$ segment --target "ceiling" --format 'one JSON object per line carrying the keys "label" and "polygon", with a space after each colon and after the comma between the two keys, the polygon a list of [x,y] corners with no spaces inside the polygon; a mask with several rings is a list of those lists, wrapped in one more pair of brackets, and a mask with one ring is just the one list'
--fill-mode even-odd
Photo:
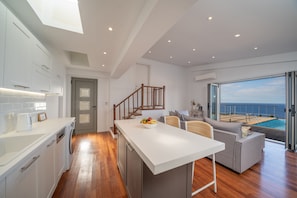
{"label": "ceiling", "polygon": [[[43,25],[25,0],[2,0],[38,38],[51,48],[63,55],[61,59],[66,66],[99,71],[113,77],[118,77],[142,57],[185,67],[197,66],[212,63],[228,61],[297,51],[297,0],[291,0],[171,0],[79,0],[79,4],[84,34],[80,34]],[[113,31],[108,31],[109,27],[113,27]],[[239,38],[234,36],[240,34]],[[207,19],[211,16],[212,20]]]}

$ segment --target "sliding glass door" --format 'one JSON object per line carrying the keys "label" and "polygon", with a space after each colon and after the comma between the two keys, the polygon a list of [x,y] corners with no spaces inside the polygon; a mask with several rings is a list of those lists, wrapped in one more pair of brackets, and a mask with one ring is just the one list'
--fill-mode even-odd
{"label": "sliding glass door", "polygon": [[297,90],[297,72],[289,72],[287,73],[286,74],[286,114],[287,120],[286,129],[287,133],[286,140],[286,148],[289,150],[295,151],[297,146],[297,129],[296,131],[297,123],[296,113],[297,97],[296,98]]}
{"label": "sliding glass door", "polygon": [[207,113],[208,117],[215,120],[219,120],[219,119],[220,111],[219,113],[220,105],[220,100],[219,95],[220,97],[219,90],[219,85],[217,84],[208,84],[208,111]]}

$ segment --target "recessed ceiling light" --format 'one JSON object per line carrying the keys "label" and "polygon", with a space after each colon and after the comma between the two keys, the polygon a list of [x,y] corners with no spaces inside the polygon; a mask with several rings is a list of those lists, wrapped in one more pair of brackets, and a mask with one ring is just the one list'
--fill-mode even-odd
{"label": "recessed ceiling light", "polygon": [[194,49],[193,47],[192,51],[196,51],[195,47]]}
{"label": "recessed ceiling light", "polygon": [[153,53],[150,51],[152,50],[148,51],[149,54]]}
{"label": "recessed ceiling light", "polygon": [[106,53],[108,52],[103,52],[104,55],[108,54]]}
{"label": "recessed ceiling light", "polygon": [[171,59],[174,57],[172,56],[168,57]]}
{"label": "recessed ceiling light", "polygon": [[113,28],[111,27],[108,28],[109,31],[113,31]]}
{"label": "recessed ceiling light", "polygon": [[258,47],[256,46],[252,49],[257,50],[258,50]]}
{"label": "recessed ceiling light", "polygon": [[102,63],[102,67],[105,67],[104,63],[103,65]]}
{"label": "recessed ceiling light", "polygon": [[168,40],[168,43],[171,43],[171,40]]}
{"label": "recessed ceiling light", "polygon": [[234,37],[238,38],[238,37],[242,36],[239,34],[235,34]]}
{"label": "recessed ceiling light", "polygon": [[211,16],[210,16],[208,17],[208,21],[210,21],[214,18]]}
{"label": "recessed ceiling light", "polygon": [[191,61],[186,62],[189,64],[191,64]]}
{"label": "recessed ceiling light", "polygon": [[212,55],[212,59],[215,59],[217,57],[213,56]]}

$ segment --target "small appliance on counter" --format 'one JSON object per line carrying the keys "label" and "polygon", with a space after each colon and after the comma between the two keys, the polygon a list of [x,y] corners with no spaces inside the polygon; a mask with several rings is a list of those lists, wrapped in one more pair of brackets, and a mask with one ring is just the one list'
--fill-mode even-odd
{"label": "small appliance on counter", "polygon": [[17,123],[16,130],[17,132],[24,131],[28,131],[32,130],[32,121],[31,114],[29,113],[19,113],[17,116]]}

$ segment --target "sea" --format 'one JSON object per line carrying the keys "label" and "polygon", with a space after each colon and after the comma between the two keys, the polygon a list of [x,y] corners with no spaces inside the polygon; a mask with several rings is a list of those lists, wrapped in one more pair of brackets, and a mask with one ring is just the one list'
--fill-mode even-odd
{"label": "sea", "polygon": [[277,104],[257,103],[221,103],[220,106],[220,113],[225,115],[234,114],[247,115],[267,117],[274,117],[278,119],[285,119],[286,115],[285,110],[285,104]]}

